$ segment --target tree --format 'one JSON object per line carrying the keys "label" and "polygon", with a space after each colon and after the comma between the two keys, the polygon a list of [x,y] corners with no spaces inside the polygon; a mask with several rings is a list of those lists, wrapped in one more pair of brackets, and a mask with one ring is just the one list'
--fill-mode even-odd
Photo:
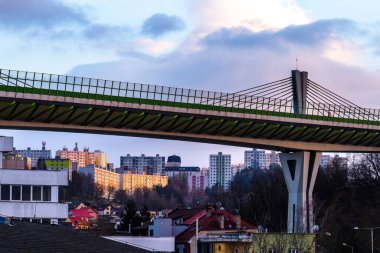
{"label": "tree", "polygon": [[114,194],[116,190],[117,189],[113,186],[108,186],[107,191],[107,200],[109,201],[114,198]]}
{"label": "tree", "polygon": [[150,222],[151,220],[151,214],[147,205],[144,204],[142,209],[140,211],[141,222]]}
{"label": "tree", "polygon": [[139,225],[139,218],[137,214],[137,210],[135,202],[134,203],[133,199],[129,199],[127,202],[125,209],[125,214],[124,214],[122,219],[121,230],[126,231],[127,231],[130,233],[132,232],[132,228],[133,228]]}
{"label": "tree", "polygon": [[124,190],[118,189],[120,190],[116,190],[114,196],[114,202],[116,202],[118,204],[125,204],[126,200],[127,202],[128,196],[128,195],[126,191]]}
{"label": "tree", "polygon": [[97,183],[94,184],[94,189],[93,196],[96,201],[98,201],[102,199],[104,195],[104,190],[103,186]]}

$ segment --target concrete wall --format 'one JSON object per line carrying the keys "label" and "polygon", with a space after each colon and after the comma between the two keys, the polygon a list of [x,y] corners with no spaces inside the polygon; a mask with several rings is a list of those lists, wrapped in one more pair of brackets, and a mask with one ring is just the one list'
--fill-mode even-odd
{"label": "concrete wall", "polygon": [[57,171],[35,170],[20,170],[0,169],[1,184],[26,185],[37,185],[64,186],[68,186],[68,171]]}
{"label": "concrete wall", "polygon": [[10,201],[0,201],[0,213],[4,215],[9,216],[21,218],[25,218],[48,219],[53,219],[57,218],[62,219],[66,219],[68,216],[68,205],[59,203],[49,202],[32,202]]}

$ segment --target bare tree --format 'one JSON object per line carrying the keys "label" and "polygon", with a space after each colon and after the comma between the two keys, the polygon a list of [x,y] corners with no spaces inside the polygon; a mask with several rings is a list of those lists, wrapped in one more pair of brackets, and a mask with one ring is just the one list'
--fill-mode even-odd
{"label": "bare tree", "polygon": [[257,252],[257,250],[261,253],[267,253],[270,248],[270,244],[268,236],[268,234],[263,232],[264,233],[258,233],[253,235],[252,240],[253,252]]}
{"label": "bare tree", "polygon": [[114,195],[116,190],[114,186],[108,186],[107,191],[107,200],[109,201],[113,199],[114,199]]}

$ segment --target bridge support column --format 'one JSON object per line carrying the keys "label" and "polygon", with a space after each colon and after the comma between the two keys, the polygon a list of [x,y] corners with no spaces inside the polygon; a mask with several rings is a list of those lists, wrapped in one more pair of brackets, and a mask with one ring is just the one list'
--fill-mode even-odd
{"label": "bridge support column", "polygon": [[284,153],[279,154],[283,171],[289,194],[288,203],[288,233],[307,232],[312,232],[313,222],[314,224],[313,208],[312,195],[321,157],[321,152],[310,151],[302,151],[304,152]]}

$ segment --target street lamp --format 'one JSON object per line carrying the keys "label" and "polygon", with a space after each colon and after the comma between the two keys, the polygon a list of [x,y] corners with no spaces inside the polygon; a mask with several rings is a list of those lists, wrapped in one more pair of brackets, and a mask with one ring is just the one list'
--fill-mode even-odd
{"label": "street lamp", "polygon": [[356,226],[355,228],[354,226],[354,230],[370,230],[371,232],[371,251],[372,253],[374,252],[373,237],[373,230],[376,229],[380,229],[380,227],[364,228],[360,228]]}
{"label": "street lamp", "polygon": [[354,251],[354,247],[345,243],[342,243],[343,246],[350,247],[351,248],[351,252],[353,253]]}

